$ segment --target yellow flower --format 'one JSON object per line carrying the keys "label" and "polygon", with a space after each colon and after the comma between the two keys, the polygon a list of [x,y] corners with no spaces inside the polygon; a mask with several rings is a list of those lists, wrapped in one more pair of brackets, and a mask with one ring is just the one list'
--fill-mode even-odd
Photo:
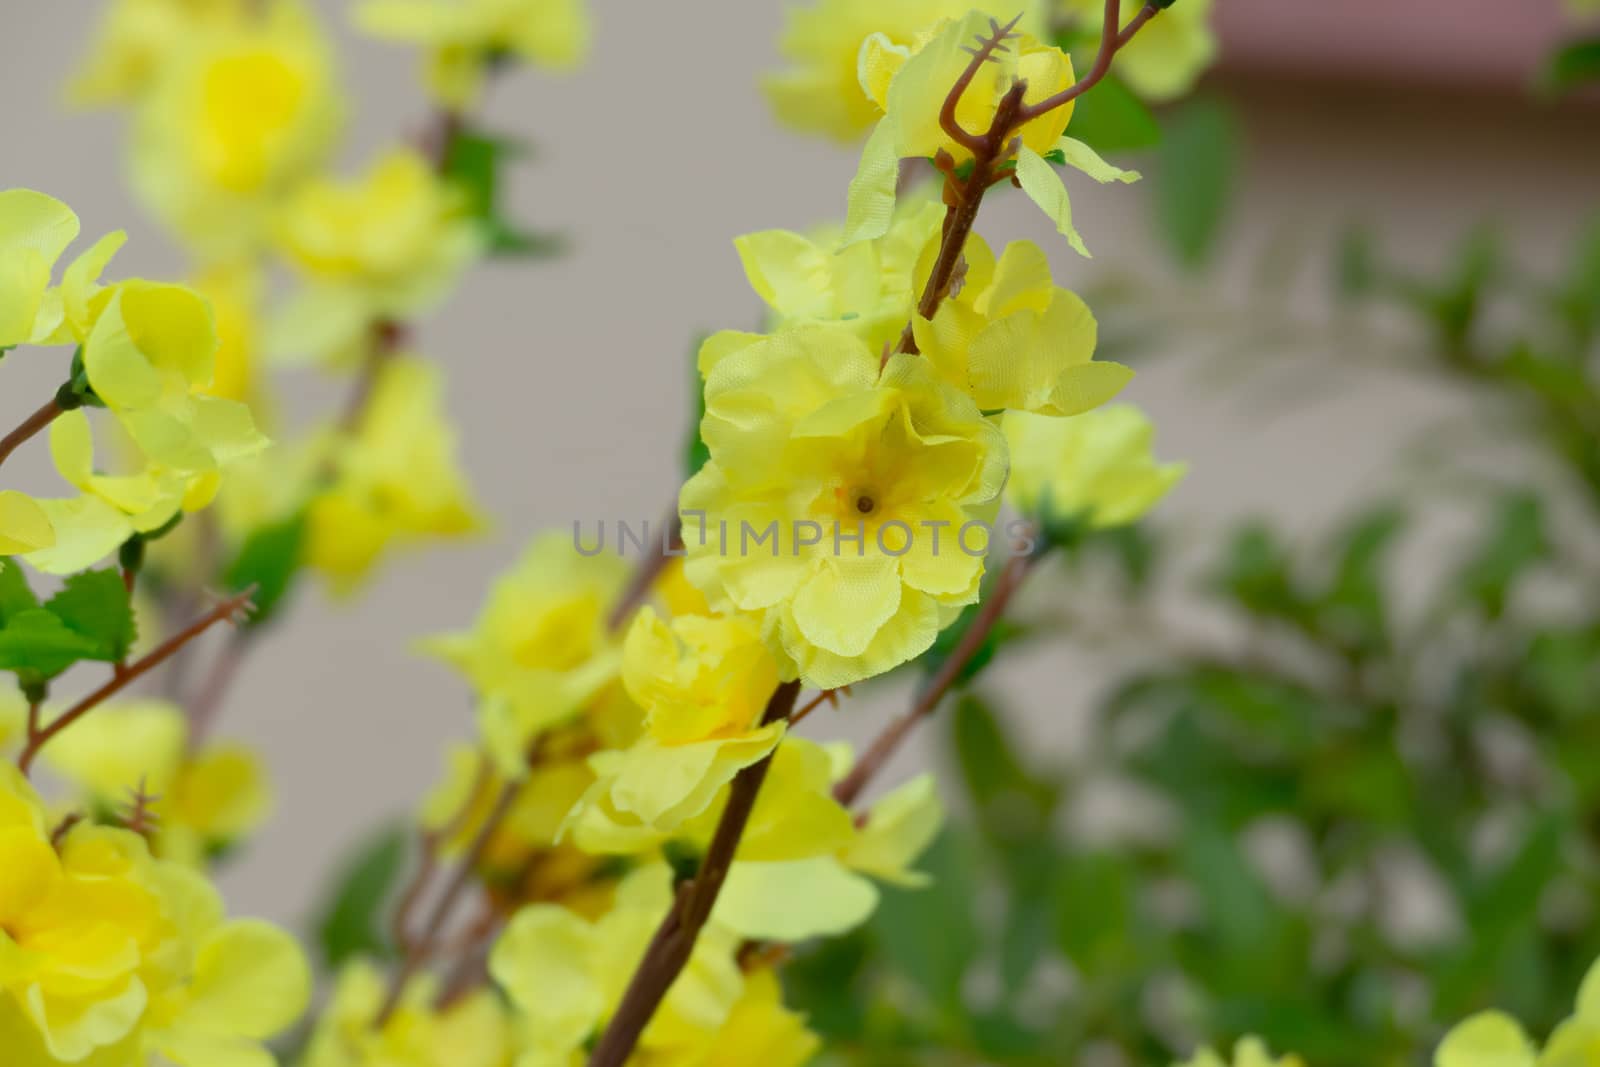
{"label": "yellow flower", "polygon": [[427,76],[429,87],[440,102],[458,111],[470,108],[479,99],[489,65],[508,58],[556,70],[569,70],[583,61],[589,49],[590,27],[584,0],[367,0],[356,10],[357,25],[375,37],[421,44],[429,49]]}
{"label": "yellow flower", "polygon": [[624,646],[622,677],[628,693],[644,711],[644,732],[629,749],[599,753],[591,761],[599,779],[573,813],[580,847],[591,848],[583,831],[586,807],[597,804],[606,823],[618,823],[643,833],[667,834],[708,807],[718,790],[744,768],[768,756],[783,735],[782,723],[761,725],[762,714],[778,683],[777,670],[752,621],[738,617],[685,616],[666,623],[648,606],[635,617]]}
{"label": "yellow flower", "polygon": [[876,33],[891,45],[905,47],[915,44],[919,34],[945,19],[963,16],[971,7],[971,0],[817,0],[808,6],[790,6],[779,48],[790,66],[763,79],[762,85],[780,121],[797,130],[823,134],[839,141],[851,141],[866,133],[881,113],[864,91],[858,77],[858,59],[864,39]]}
{"label": "yellow flower", "polygon": [[[1218,48],[1216,36],[1211,26],[1212,0],[1183,0],[1163,10],[1117,52],[1114,73],[1139,95],[1160,103],[1188,93],[1200,75],[1214,62]],[[1097,43],[1103,25],[1104,7],[1102,0],[1059,0],[1059,11]],[[1124,26],[1140,9],[1138,4],[1123,5]]]}
{"label": "yellow flower", "polygon": [[[491,951],[490,972],[516,1009],[522,1039],[522,1063],[562,1064],[600,1029],[615,1008],[637,964],[673,898],[670,870],[660,863],[631,871],[618,886],[612,908],[592,922],[556,905],[532,905],[519,911]],[[689,963],[642,1036],[640,1059],[647,1064],[654,1049],[681,1045],[687,1035],[713,1034],[727,1022],[745,987],[735,956],[740,941],[713,925],[702,932]]]}
{"label": "yellow flower", "polygon": [[742,995],[732,1008],[726,1022],[702,1047],[691,1046],[681,1058],[667,1057],[651,1061],[651,1067],[666,1067],[680,1064],[684,1067],[801,1067],[811,1061],[821,1047],[821,1040],[807,1028],[804,1017],[786,1009],[782,1002],[782,986],[776,974],[769,968],[747,975]]}
{"label": "yellow flower", "polygon": [[336,440],[333,483],[310,502],[305,559],[327,576],[338,591],[349,591],[365,578],[385,553],[430,538],[458,537],[478,531],[483,524],[457,461],[455,432],[443,412],[441,378],[436,368],[417,357],[392,357],[381,371],[368,404],[352,438]]}
{"label": "yellow flower", "polygon": [[434,1008],[438,984],[426,975],[412,980],[405,989],[398,1009],[382,1028],[372,1027],[388,991],[385,974],[365,961],[348,964],[339,976],[329,1005],[320,1017],[302,1062],[303,1067],[510,1067],[512,1060],[511,1033],[506,1014],[496,997],[486,990],[471,994],[443,1010]]}
{"label": "yellow flower", "polygon": [[712,598],[754,614],[785,678],[800,678],[816,688],[835,688],[886,672],[926,650],[941,628],[977,597],[986,540],[966,528],[992,510],[1008,466],[1003,438],[968,397],[936,378],[926,359],[896,355],[880,370],[880,356],[844,326],[799,326],[736,347],[714,337],[701,352],[707,412],[701,428],[712,458],[684,487],[680,497],[689,578]]}
{"label": "yellow flower", "polygon": [[329,47],[309,11],[296,0],[277,0],[259,20],[192,33],[184,47],[164,62],[162,74],[138,110],[132,168],[135,186],[152,210],[200,253],[212,259],[235,257],[258,248],[279,201],[297,182],[320,167],[341,124],[343,105],[334,85]]}
{"label": "yellow flower", "polygon": [[[1550,1036],[1538,1061],[1540,1067],[1585,1067],[1600,1057],[1600,963],[1591,966],[1580,986],[1573,1014],[1557,1026]],[[1470,1042],[1464,1038],[1457,1041],[1477,1052],[1493,1044],[1506,1051],[1508,1058],[1502,1062],[1510,1066],[1519,1062],[1508,1057],[1515,1054],[1516,1045],[1509,1031],[1517,1025],[1504,1017],[1499,1024],[1480,1022],[1472,1031],[1476,1038]],[[1467,1067],[1475,1061],[1463,1060],[1458,1063],[1446,1063],[1443,1058],[1445,1047],[1440,1045],[1438,1067]],[[1475,1022],[1469,1020],[1455,1029],[1462,1030]],[[1446,1037],[1446,1044],[1456,1035],[1456,1030]]]}
{"label": "yellow flower", "polygon": [[606,616],[626,580],[627,567],[618,557],[607,555],[581,556],[567,535],[553,531],[536,538],[513,569],[496,582],[472,630],[429,638],[422,647],[459,669],[485,700],[481,724],[500,773],[513,778],[525,773],[527,744],[542,732],[576,716],[617,678],[618,654],[607,632]]}
{"label": "yellow flower", "polygon": [[914,199],[907,202],[883,237],[840,249],[838,231],[823,231],[810,238],[790,231],[768,230],[742,236],[734,241],[749,283],[774,312],[775,325],[799,323],[838,322],[846,325],[861,336],[875,352],[898,341],[911,316],[916,297],[918,259],[930,240],[936,239],[945,211],[940,204]]}
{"label": "yellow flower", "polygon": [[[1118,363],[1093,360],[1098,327],[1087,305],[1075,294],[1054,285],[1045,253],[1030,241],[1011,242],[996,262],[986,243],[975,234],[966,245],[967,272],[960,293],[943,300],[932,321],[916,316],[911,322],[918,347],[942,377],[970,394],[982,410],[1018,409],[1048,415],[1074,415],[1100,405],[1120,391],[1134,373]],[[929,271],[938,246],[929,244],[924,261]]]}
{"label": "yellow flower", "polygon": [[[1537,1057],[1537,1049],[1514,1019],[1498,1011],[1485,1011],[1472,1016],[1453,1027],[1444,1036],[1435,1052],[1433,1062],[1436,1067],[1534,1067],[1536,1062],[1543,1064],[1552,1061]],[[1587,1061],[1581,1057],[1571,1061],[1572,1067],[1577,1067]]]}
{"label": "yellow flower", "polygon": [[56,543],[56,534],[52,523],[44,507],[37,501],[19,491],[11,490],[0,490],[0,555],[17,555],[50,548]]}
{"label": "yellow flower", "polygon": [[212,382],[200,390],[206,394],[248,404],[258,425],[267,424],[271,415],[270,402],[264,391],[259,371],[263,280],[259,268],[248,264],[216,264],[202,270],[191,286],[212,305],[218,340]]}
{"label": "yellow flower", "polygon": [[[1236,1042],[1231,1067],[1303,1067],[1303,1062],[1298,1056],[1290,1055],[1274,1058],[1260,1039],[1255,1037],[1245,1037]],[[1209,1048],[1204,1048],[1178,1067],[1230,1067],[1230,1062]]]}
{"label": "yellow flower", "polygon": [[1152,453],[1153,426],[1145,415],[1133,406],[1119,405],[1060,420],[1017,412],[1006,414],[1003,425],[1012,455],[1012,476],[1007,488],[1008,499],[1020,513],[1050,523],[1075,523],[1096,529],[1132,523],[1152,509],[1187,472],[1185,463],[1159,464]]}
{"label": "yellow flower", "polygon": [[[375,321],[413,317],[432,308],[481,249],[483,241],[460,190],[440,177],[420,152],[404,147],[381,156],[361,179],[350,183],[321,178],[307,183],[287,202],[278,227],[279,244],[309,289],[282,311],[278,347],[305,347],[294,338],[312,338],[313,356],[345,348]],[[344,336],[337,336],[322,320],[344,323]]]}
{"label": "yellow flower", "polygon": [[191,865],[202,864],[209,854],[227,847],[258,829],[269,816],[274,798],[260,758],[246,746],[211,743],[194,752],[188,750],[188,720],[182,708],[160,700],[131,702],[101,709],[63,733],[43,751],[43,759],[81,793],[96,810],[120,811],[137,788],[155,798],[148,807],[158,821],[152,844],[159,855]]}
{"label": "yellow flower", "polygon": [[60,295],[50,289],[55,262],[78,235],[81,226],[76,215],[66,204],[44,194],[25,189],[0,190],[0,350],[18,345],[44,343],[59,324],[62,314]]}
{"label": "yellow flower", "polygon": [[75,75],[70,92],[75,103],[92,106],[134,102],[157,80],[163,67],[195,34],[242,22],[250,4],[245,0],[113,0],[103,17],[89,55]]}
{"label": "yellow flower", "polygon": [[310,974],[302,953],[288,936],[266,924],[245,920],[226,921],[217,891],[200,875],[150,858],[142,838],[127,831],[89,825],[75,826],[53,844],[38,798],[13,767],[0,769],[0,866],[7,874],[0,888],[0,957],[8,962],[0,977],[0,1037],[8,1054],[25,1064],[92,1062],[142,1063],[156,1054],[181,1067],[226,1063],[259,1063],[267,1054],[260,1044],[290,1026],[309,1000]]}

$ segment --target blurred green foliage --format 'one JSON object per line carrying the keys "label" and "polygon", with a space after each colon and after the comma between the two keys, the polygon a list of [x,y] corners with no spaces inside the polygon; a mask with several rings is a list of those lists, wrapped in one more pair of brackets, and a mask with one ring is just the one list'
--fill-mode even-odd
{"label": "blurred green foliage", "polygon": [[[1145,527],[1092,537],[1073,551],[1034,602],[1071,607],[1095,568],[1115,574],[1117,617],[1148,620],[1134,627],[1088,610],[1076,619],[1017,620],[1024,633],[1126,646],[1127,672],[1094,702],[1089,750],[1067,766],[1045,764],[1016,738],[984,672],[938,718],[961,784],[955,821],[928,862],[936,887],[891,895],[866,931],[802,954],[787,971],[794,998],[826,1037],[832,1064],[1160,1064],[1251,1031],[1324,1067],[1425,1064],[1443,1028],[1476,1010],[1498,1005],[1544,1033],[1569,1011],[1572,993],[1600,947],[1600,474],[1600,226],[1578,237],[1568,266],[1550,278],[1521,272],[1489,233],[1471,234],[1444,270],[1424,276],[1385,262],[1371,236],[1354,231],[1340,241],[1331,273],[1346,312],[1388,315],[1420,338],[1425,370],[1466,387],[1495,447],[1518,450],[1520,473],[1502,478],[1472,463],[1366,505],[1308,544],[1264,522],[1244,522],[1211,548],[1198,589],[1206,610],[1232,622],[1205,644],[1150,623],[1171,586],[1173,533]],[[1135,830],[1093,834],[1107,782],[1152,814]],[[1444,545],[1420,539],[1425,524],[1461,509],[1463,476],[1472,486],[1470,528]]]}

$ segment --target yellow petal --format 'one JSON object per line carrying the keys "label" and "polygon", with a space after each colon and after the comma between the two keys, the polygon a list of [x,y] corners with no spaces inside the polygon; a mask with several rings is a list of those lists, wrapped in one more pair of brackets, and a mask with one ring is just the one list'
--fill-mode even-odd
{"label": "yellow petal", "polygon": [[44,508],[31,498],[16,490],[0,490],[0,555],[17,555],[51,547],[57,541],[54,528]]}
{"label": "yellow petal", "polygon": [[881,237],[889,231],[894,215],[896,183],[898,179],[899,163],[895,131],[886,118],[875,126],[864,147],[857,171],[849,184],[846,221],[841,247],[848,247],[860,241]]}
{"label": "yellow petal", "polygon": [[199,1032],[260,1040],[270,1038],[294,1024],[309,1003],[311,984],[310,968],[301,947],[285,932],[260,920],[235,920],[219,928],[202,944],[196,956],[194,980],[190,992],[190,1001],[179,1027]]}
{"label": "yellow petal", "polygon": [[864,922],[877,905],[878,893],[869,880],[852,873],[830,856],[793,861],[765,863],[735,862],[713,911],[713,921],[747,938],[788,942],[841,934]]}
{"label": "yellow petal", "polygon": [[1070,246],[1081,255],[1087,258],[1090,254],[1073,224],[1070,201],[1067,190],[1060,177],[1047,160],[1024,144],[1019,150],[1016,166],[1016,177],[1023,190],[1051,220],[1058,232],[1066,237]]}

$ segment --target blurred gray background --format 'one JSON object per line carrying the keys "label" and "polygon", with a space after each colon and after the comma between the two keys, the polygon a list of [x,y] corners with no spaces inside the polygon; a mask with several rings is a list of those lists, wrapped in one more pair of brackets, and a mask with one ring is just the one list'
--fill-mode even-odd
{"label": "blurred gray background", "polygon": [[[377,821],[408,809],[439,773],[441,741],[471,732],[468,691],[447,669],[410,652],[415,637],[469,623],[487,584],[534,531],[579,521],[657,518],[675,489],[688,403],[687,344],[697,331],[760,321],[730,241],[738,233],[769,227],[801,228],[842,214],[853,153],[779,130],[754,85],[774,63],[783,7],[777,0],[710,0],[681,4],[598,1],[593,59],[571,78],[517,71],[492,92],[486,124],[537,144],[508,191],[516,218],[569,235],[572,253],[554,261],[486,265],[420,332],[420,350],[446,367],[464,460],[496,525],[485,537],[408,556],[385,568],[362,597],[341,604],[309,590],[245,665],[220,731],[264,746],[278,781],[277,818],[226,875],[233,909],[292,922],[304,916],[333,859]],[[1421,420],[1462,408],[1463,399],[1426,380],[1355,370],[1384,354],[1319,345],[1280,358],[1324,360],[1328,374],[1308,377],[1288,408],[1223,375],[1214,326],[1320,316],[1325,271],[1273,272],[1283,285],[1268,293],[1257,284],[1263,260],[1301,250],[1321,262],[1343,223],[1366,219],[1404,260],[1433,263],[1478,219],[1502,222],[1529,263],[1556,263],[1596,200],[1600,122],[1592,108],[1536,106],[1523,95],[1520,77],[1557,30],[1555,2],[1418,4],[1451,16],[1385,30],[1386,5],[1221,1],[1225,62],[1207,84],[1238,107],[1247,149],[1221,269],[1201,285],[1177,277],[1152,234],[1145,189],[1073,187],[1079,224],[1097,259],[1075,259],[1019,195],[995,199],[981,227],[993,243],[1029,235],[1054,251],[1059,284],[1087,289],[1113,275],[1140,278],[1152,306],[1194,308],[1194,326],[1177,331],[1126,394],[1155,416],[1162,455],[1189,460],[1192,471],[1165,511],[1198,532],[1244,513],[1265,512],[1310,531],[1352,499],[1397,483],[1396,449]],[[8,0],[0,54],[0,99],[6,100],[1,186],[31,186],[67,200],[82,216],[86,236],[125,226],[132,234],[117,273],[174,275],[183,261],[141,212],[124,183],[122,117],[68,112],[60,91],[102,6],[93,0]],[[427,111],[412,54],[350,35],[340,2],[321,2],[340,41],[353,108],[345,167],[417,128]],[[1092,650],[1033,652],[1008,679],[1035,747],[1071,758],[1074,716],[1109,665]],[[0,423],[13,424],[59,380],[60,368],[19,353],[0,380]],[[811,733],[867,738],[905,698],[889,685],[810,722]],[[303,377],[285,399],[301,416],[334,410],[338,393],[329,383]],[[896,763],[891,782],[928,762],[926,745]],[[38,448],[14,468],[28,480],[44,475]],[[1351,20],[1335,34],[1325,23],[1334,7]]]}

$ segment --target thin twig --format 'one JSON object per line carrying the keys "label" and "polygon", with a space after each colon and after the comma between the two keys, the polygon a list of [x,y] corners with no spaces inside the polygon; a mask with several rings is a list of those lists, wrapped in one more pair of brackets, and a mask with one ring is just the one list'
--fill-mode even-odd
{"label": "thin twig", "polygon": [[208,737],[223,704],[226,694],[243,662],[250,641],[249,630],[235,630],[228,638],[188,706],[189,725],[187,745],[191,752],[198,750]]}
{"label": "thin twig", "polygon": [[851,806],[870,782],[896,752],[915,727],[933,712],[956,683],[967,666],[982,648],[1016,592],[1021,587],[1040,555],[1034,553],[1013,555],[1000,573],[992,590],[955,647],[935,674],[919,692],[912,706],[882,732],[852,770],[835,788],[834,796],[842,805]]}
{"label": "thin twig", "polygon": [[27,743],[18,760],[18,767],[27,775],[40,749],[53,738],[137,679],[166,661],[216,623],[233,618],[247,608],[255,591],[253,587],[225,600],[160,645],[153,651],[114,674],[113,678],[47,725],[30,731]]}
{"label": "thin twig", "polygon": [[16,449],[50,425],[64,411],[53,397],[32,414],[0,441],[0,464],[4,463]]}
{"label": "thin twig", "polygon": [[[589,1061],[589,1067],[621,1067],[631,1055],[643,1031],[683,968],[687,965],[700,932],[708,920],[728,874],[773,758],[769,756],[741,770],[732,783],[725,807],[711,843],[695,877],[680,888],[678,898],[661,923]],[[768,724],[788,719],[794,708],[801,684],[796,681],[781,684],[769,701],[762,722]]]}
{"label": "thin twig", "polygon": [[407,950],[400,966],[393,975],[388,993],[373,1025],[379,1030],[390,1020],[400,1004],[405,988],[427,958],[460,898],[470,886],[478,864],[486,852],[492,838],[512,809],[520,789],[520,783],[510,781],[503,788],[492,811],[480,829],[449,883],[430,913],[421,935]]}

